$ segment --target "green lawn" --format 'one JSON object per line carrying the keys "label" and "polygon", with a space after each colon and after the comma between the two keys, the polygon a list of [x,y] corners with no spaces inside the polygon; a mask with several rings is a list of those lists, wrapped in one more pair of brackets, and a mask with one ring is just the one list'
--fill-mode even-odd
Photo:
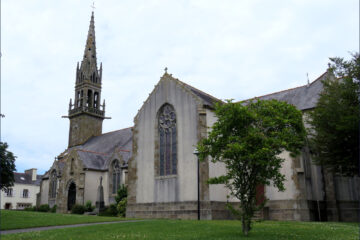
{"label": "green lawn", "polygon": [[22,211],[1,210],[0,214],[1,220],[1,224],[0,229],[4,230],[35,227],[46,226],[61,225],[65,225],[83,223],[101,222],[114,221],[120,221],[125,218],[113,217],[103,217],[83,215],[67,214],[45,213],[40,212]]}
{"label": "green lawn", "polygon": [[248,238],[242,236],[241,229],[241,225],[239,221],[206,221],[184,220],[151,220],[147,221],[120,223],[82,227],[52,230],[37,232],[17,234],[3,235],[1,239],[16,239],[20,240],[35,239],[43,240],[72,239],[82,240],[133,239],[147,239],[160,240],[164,239],[179,240],[193,239],[200,240],[240,239],[259,240],[304,240],[308,239],[315,240],[358,240],[358,225],[353,223],[331,223],[297,222],[273,221],[256,222]]}

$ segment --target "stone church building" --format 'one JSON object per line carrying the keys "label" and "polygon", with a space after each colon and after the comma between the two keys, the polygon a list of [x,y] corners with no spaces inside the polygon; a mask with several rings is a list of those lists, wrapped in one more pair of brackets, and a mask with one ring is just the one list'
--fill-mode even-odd
{"label": "stone church building", "polygon": [[[222,185],[207,185],[207,178],[221,175],[227,170],[223,164],[206,161],[198,164],[197,157],[194,153],[195,147],[199,140],[207,136],[209,129],[216,120],[214,113],[214,104],[220,100],[177,79],[166,71],[134,118],[134,127],[102,134],[102,123],[105,118],[105,100],[101,105],[102,65],[98,69],[96,53],[94,17],[92,13],[83,59],[76,71],[75,94],[74,103],[70,99],[68,116],[70,123],[68,148],[56,158],[53,164],[43,177],[38,198],[38,204],[57,205],[57,212],[68,212],[75,203],[82,204],[89,200],[94,204],[97,200],[97,191],[102,177],[105,206],[114,203],[117,190],[122,183],[128,186],[128,198],[127,217],[155,218],[208,219],[226,219],[233,218],[225,206],[227,202],[237,203],[237,199],[227,198],[229,191]],[[258,196],[265,195],[268,200],[266,207],[258,216],[267,219],[353,221],[357,221],[358,195],[354,179],[336,177],[320,167],[313,164],[308,148],[304,147],[302,155],[294,159],[286,152],[282,153],[284,160],[282,172],[286,177],[284,192],[278,192],[272,185],[258,188]],[[327,77],[326,72],[310,84],[258,97],[263,100],[275,99],[292,104],[305,113],[315,107],[322,88],[321,80]]]}

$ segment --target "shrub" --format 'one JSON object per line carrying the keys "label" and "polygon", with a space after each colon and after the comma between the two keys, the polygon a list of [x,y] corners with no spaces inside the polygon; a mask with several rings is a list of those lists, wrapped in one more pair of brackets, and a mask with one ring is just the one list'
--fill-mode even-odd
{"label": "shrub", "polygon": [[85,206],[77,204],[76,204],[72,207],[71,212],[73,214],[84,214],[85,210]]}
{"label": "shrub", "polygon": [[50,210],[50,212],[55,213],[56,213],[57,205],[55,204]]}
{"label": "shrub", "polygon": [[91,201],[89,199],[87,202],[86,200],[85,207],[85,211],[88,212],[92,212],[95,208],[95,206],[93,206]]}
{"label": "shrub", "polygon": [[127,187],[125,185],[121,185],[119,189],[118,188],[117,196],[115,198],[116,204],[117,204],[122,200],[127,197]]}
{"label": "shrub", "polygon": [[110,206],[103,208],[105,209],[101,211],[98,215],[101,216],[117,216],[118,213],[116,204],[111,204]]}
{"label": "shrub", "polygon": [[127,197],[123,198],[117,205],[117,210],[119,215],[123,217],[125,217],[126,213],[127,199]]}
{"label": "shrub", "polygon": [[36,211],[36,209],[37,211],[36,206],[32,206],[34,207],[28,207],[24,208],[24,211]]}
{"label": "shrub", "polygon": [[50,208],[48,204],[42,204],[44,205],[40,205],[38,209],[39,212],[49,212]]}

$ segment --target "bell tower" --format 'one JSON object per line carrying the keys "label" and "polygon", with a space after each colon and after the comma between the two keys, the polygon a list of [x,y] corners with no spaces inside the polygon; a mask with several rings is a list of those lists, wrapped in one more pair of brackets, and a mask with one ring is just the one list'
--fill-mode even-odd
{"label": "bell tower", "polygon": [[68,117],[70,121],[69,138],[69,142],[68,146],[69,148],[83,143],[93,136],[97,136],[102,134],[102,123],[105,117],[105,99],[102,105],[100,104],[101,96],[102,72],[102,63],[99,70],[97,66],[96,48],[95,39],[94,12],[92,12],[86,43],[83,59],[80,65],[77,62],[76,75],[74,104],[70,98]]}

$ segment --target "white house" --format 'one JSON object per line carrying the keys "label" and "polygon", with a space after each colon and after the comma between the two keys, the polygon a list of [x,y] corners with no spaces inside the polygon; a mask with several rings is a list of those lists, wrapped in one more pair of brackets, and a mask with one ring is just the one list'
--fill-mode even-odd
{"label": "white house", "polygon": [[40,187],[41,175],[37,175],[37,169],[33,168],[25,171],[25,173],[14,173],[15,181],[14,186],[6,190],[2,190],[0,196],[1,209],[23,209],[27,207],[36,206],[36,196],[40,191]]}

